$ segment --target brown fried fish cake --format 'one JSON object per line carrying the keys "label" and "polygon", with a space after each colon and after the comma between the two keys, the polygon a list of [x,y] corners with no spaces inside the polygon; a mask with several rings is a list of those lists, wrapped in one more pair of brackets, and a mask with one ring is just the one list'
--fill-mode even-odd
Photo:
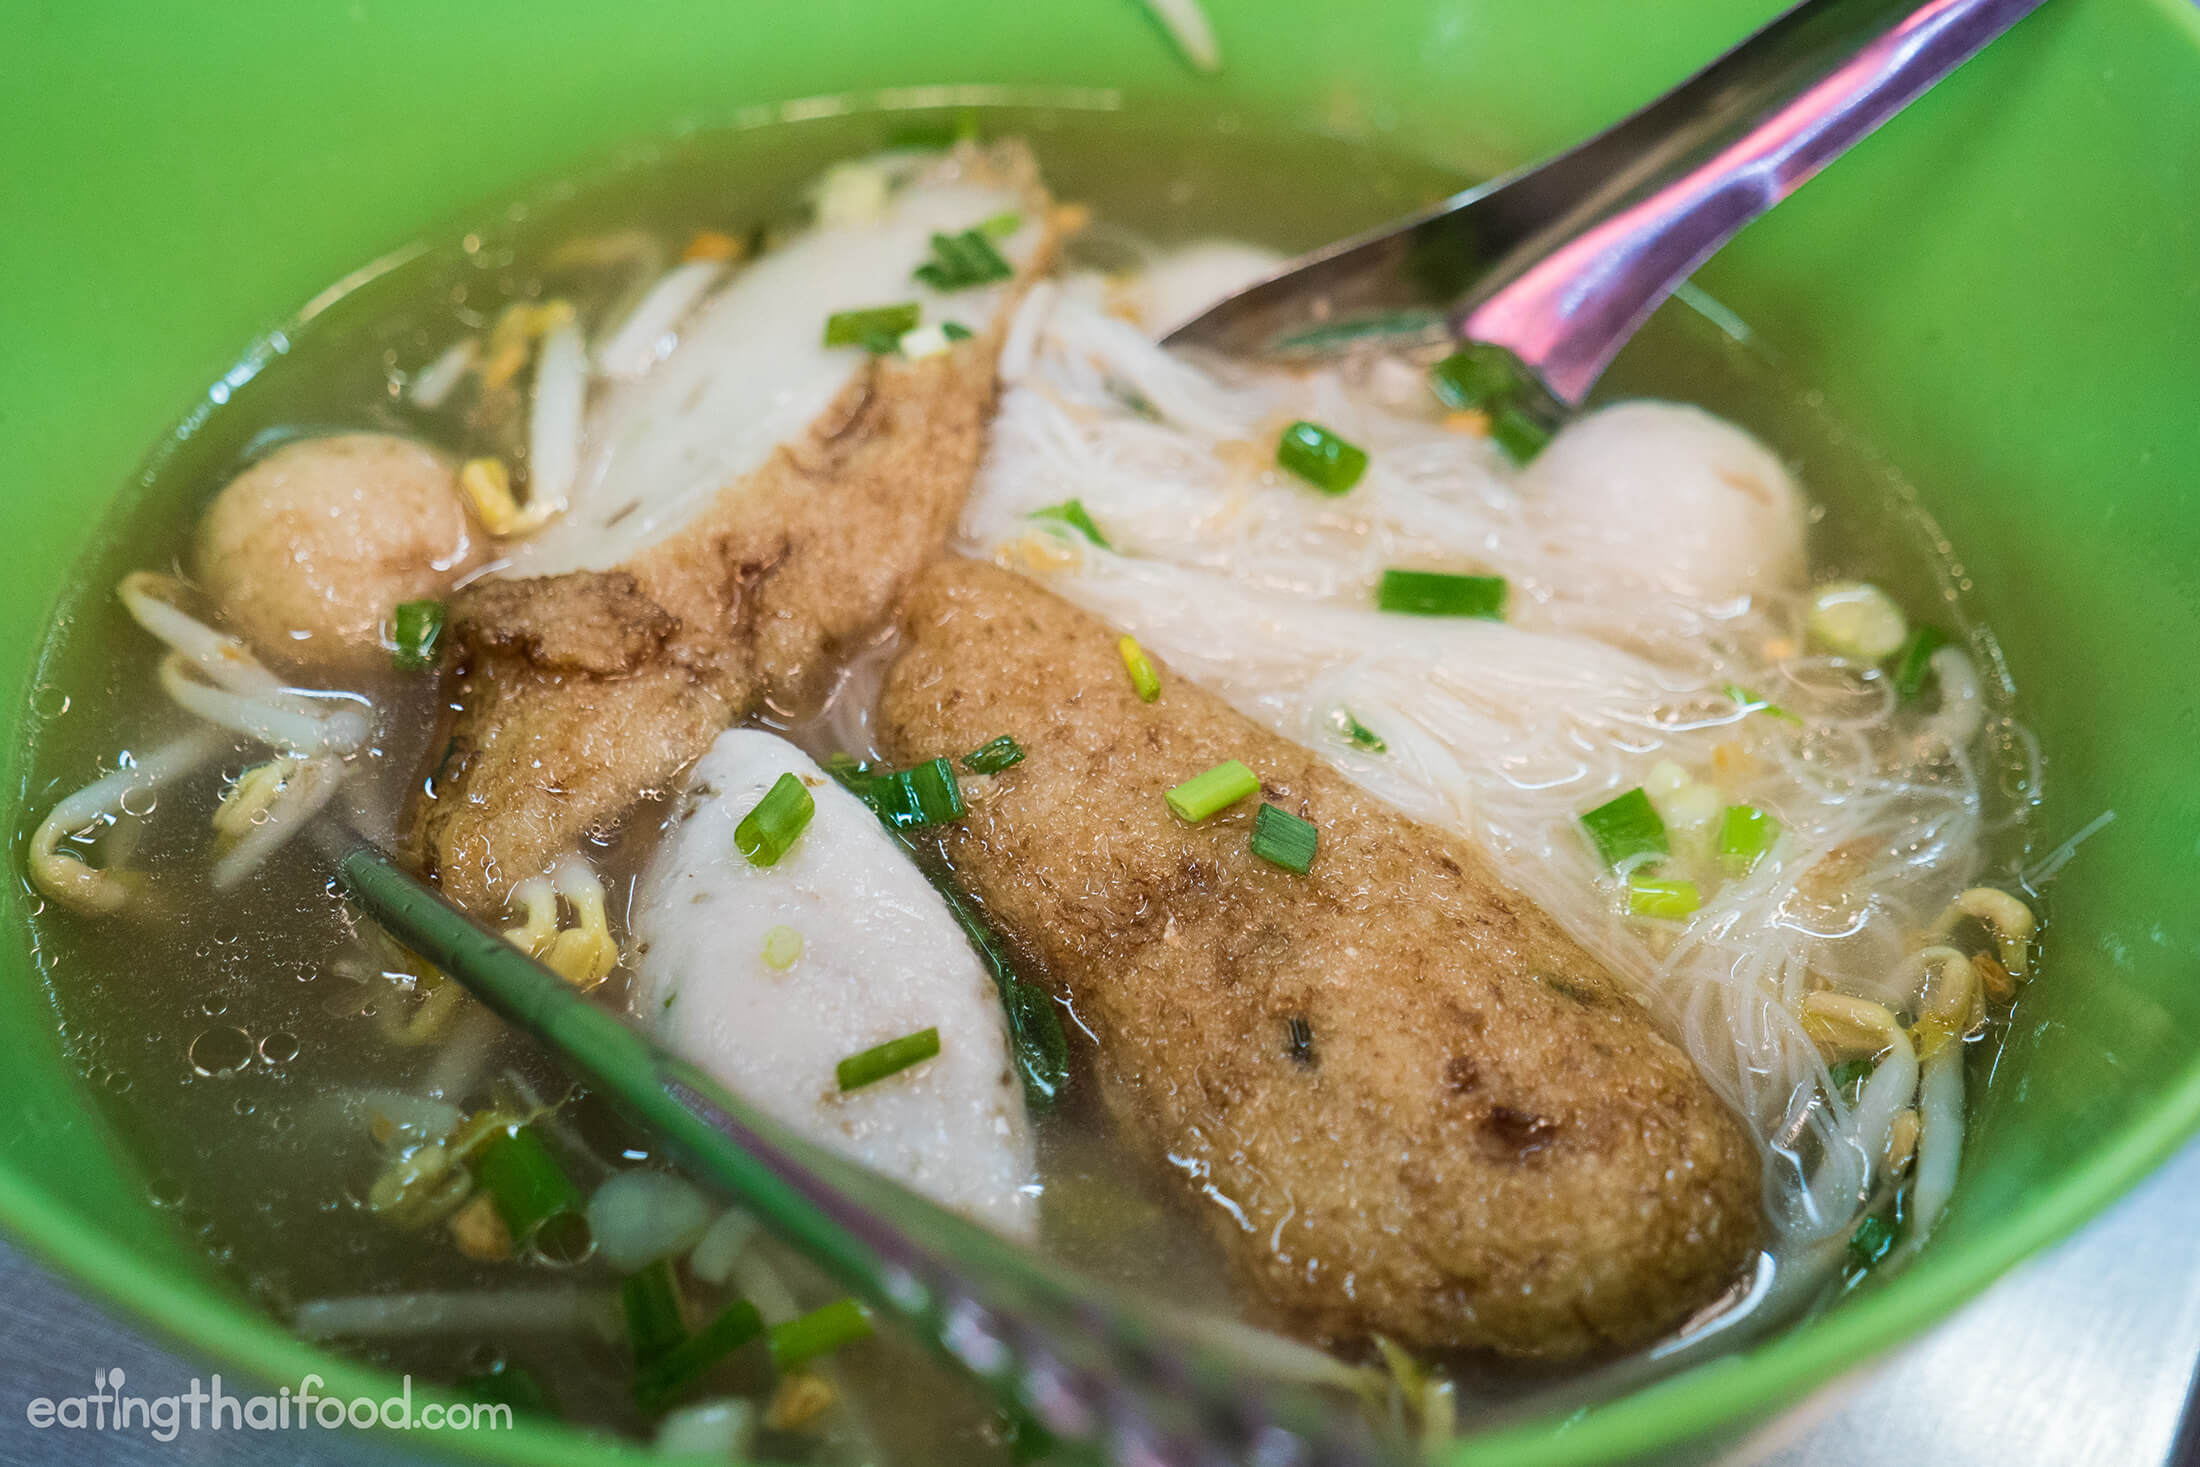
{"label": "brown fried fish cake", "polygon": [[1020,177],[1048,233],[982,331],[925,360],[866,359],[820,417],[752,472],[726,486],[689,524],[609,571],[479,582],[452,600],[450,638],[460,682],[449,751],[413,819],[417,856],[459,904],[492,910],[511,886],[616,821],[639,797],[666,787],[723,729],[767,703],[784,709],[814,699],[839,659],[890,617],[903,587],[942,544],[976,471],[995,394],[995,359],[1020,292],[1050,264],[1057,239],[1075,216],[1050,207],[1027,154],[1005,143],[992,149],[992,165]]}
{"label": "brown fried fish cake", "polygon": [[[1167,673],[1155,704],[1137,699],[1108,628],[1034,583],[986,565],[948,560],[912,587],[878,722],[890,758],[910,762],[1013,734],[1030,752],[1019,765],[970,785],[970,814],[939,835],[948,858],[994,918],[1043,962],[1099,1040],[1096,1063],[1117,1122],[1208,1217],[1245,1282],[1299,1332],[1339,1342],[1381,1334],[1420,1348],[1468,1347],[1559,1362],[1653,1341],[1728,1286],[1759,1246],[1760,1165],[1753,1143],[1684,1056],[1601,966],[1498,875],[1478,846],[1396,813],[1302,748],[1263,730],[1205,691]],[[1164,806],[1165,791],[1227,758],[1247,763],[1263,789],[1206,824],[1185,825]],[[1247,837],[1261,800],[1314,822],[1321,845],[1307,876],[1255,859]]]}

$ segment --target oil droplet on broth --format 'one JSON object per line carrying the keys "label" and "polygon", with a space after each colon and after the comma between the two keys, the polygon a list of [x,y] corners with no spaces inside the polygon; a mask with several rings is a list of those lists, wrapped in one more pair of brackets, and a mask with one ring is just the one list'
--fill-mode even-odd
{"label": "oil droplet on broth", "polygon": [[259,1054],[262,1060],[271,1065],[283,1065],[297,1057],[300,1047],[297,1037],[286,1031],[276,1031],[263,1038],[258,1047]]}
{"label": "oil droplet on broth", "polygon": [[33,691],[31,698],[31,710],[39,717],[48,719],[60,717],[69,710],[71,703],[69,695],[59,688],[50,684],[40,684]]}
{"label": "oil droplet on broth", "polygon": [[205,1030],[191,1042],[188,1053],[193,1070],[201,1076],[213,1077],[231,1075],[245,1068],[254,1056],[254,1044],[251,1036],[241,1029],[226,1026]]}

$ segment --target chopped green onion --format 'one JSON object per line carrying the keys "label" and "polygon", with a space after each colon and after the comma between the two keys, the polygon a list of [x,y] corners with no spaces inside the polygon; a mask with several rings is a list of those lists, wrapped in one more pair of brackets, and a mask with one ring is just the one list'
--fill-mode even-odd
{"label": "chopped green onion", "polygon": [[919,361],[942,355],[949,351],[952,343],[943,326],[938,324],[927,324],[915,328],[905,333],[898,339],[897,348],[901,356],[911,361]]}
{"label": "chopped green onion", "polygon": [[1801,720],[1789,711],[1735,684],[1729,683],[1723,689],[1725,695],[1735,703],[1743,716],[1758,711],[1787,723],[1800,724]]}
{"label": "chopped green onion", "polygon": [[1090,542],[1103,549],[1113,549],[1112,545],[1099,528],[1079,499],[1074,498],[1060,504],[1033,511],[1026,518],[1059,521],[1074,529]]}
{"label": "chopped green onion", "polygon": [[765,964],[774,971],[787,971],[801,958],[805,945],[803,935],[790,925],[776,925],[765,933],[760,953]]}
{"label": "chopped green onion", "polygon": [[1051,1103],[1066,1087],[1069,1080],[1067,1042],[1054,1001],[1047,991],[1033,984],[1012,980],[1002,985],[1002,994],[1018,1070],[1028,1094],[1039,1104]]}
{"label": "chopped green onion", "polygon": [[1161,692],[1161,682],[1158,672],[1135,638],[1125,634],[1118,640],[1118,652],[1141,702],[1150,704],[1158,698]]}
{"label": "chopped green onion", "polygon": [[1492,410],[1511,401],[1523,385],[1522,373],[1512,353],[1497,345],[1470,342],[1430,368],[1430,387],[1445,405],[1455,410]]}
{"label": "chopped green onion", "polygon": [[1328,495],[1341,495],[1352,489],[1364,474],[1369,459],[1366,452],[1317,424],[1301,420],[1288,425],[1278,441],[1276,464]]}
{"label": "chopped green onion", "polygon": [[968,327],[959,322],[950,320],[940,323],[940,332],[950,342],[972,339],[975,333]]}
{"label": "chopped green onion", "polygon": [[959,819],[968,811],[951,764],[944,756],[902,771],[879,776],[872,783],[869,801],[880,817],[897,830],[946,823]]}
{"label": "chopped green onion", "polygon": [[1330,710],[1328,720],[1330,727],[1348,744],[1363,751],[1379,754],[1387,752],[1387,743],[1378,735],[1364,725],[1347,709],[1340,706]]}
{"label": "chopped green onion", "polygon": [[487,1192],[514,1240],[524,1243],[553,1218],[583,1213],[584,1200],[531,1126],[518,1126],[491,1138],[475,1155],[474,1170],[477,1183]]}
{"label": "chopped green onion", "polygon": [[836,1076],[841,1092],[852,1091],[869,1085],[936,1056],[941,1051],[937,1027],[928,1028],[891,1040],[841,1060],[836,1067]]}
{"label": "chopped green onion", "polygon": [[1014,268],[1003,258],[982,229],[974,228],[953,235],[934,233],[931,237],[932,258],[914,270],[914,276],[936,290],[948,292],[1012,278]]}
{"label": "chopped green onion", "polygon": [[902,335],[919,324],[922,309],[916,301],[892,305],[839,312],[829,316],[824,328],[823,343],[827,347],[862,346],[876,355],[892,351]]}
{"label": "chopped green onion", "polygon": [[634,1382],[634,1398],[643,1411],[658,1412],[702,1379],[715,1365],[765,1332],[762,1319],[754,1305],[745,1300],[736,1300],[717,1317],[638,1372]]}
{"label": "chopped green onion", "polygon": [[1233,803],[1259,791],[1259,780],[1247,766],[1236,760],[1227,760],[1169,790],[1164,797],[1167,805],[1179,818],[1192,823],[1202,822]]}
{"label": "chopped green onion", "polygon": [[939,892],[999,989],[1010,1031],[1014,1056],[1029,1102],[1040,1105],[1051,1103],[1067,1086],[1069,1078],[1067,1044],[1053,1000],[1045,990],[1019,979],[1000,939],[969,896],[940,868],[936,856],[918,862]]}
{"label": "chopped green onion", "polygon": [[1839,657],[1875,662],[1888,657],[1904,646],[1909,630],[1903,613],[1883,590],[1869,583],[1852,581],[1829,583],[1815,591],[1805,621],[1811,638]]}
{"label": "chopped green onion", "polygon": [[427,599],[403,602],[396,606],[393,615],[393,665],[400,670],[418,670],[432,666],[436,661],[446,623],[446,608],[442,601]]}
{"label": "chopped green onion", "polygon": [[1377,593],[1377,606],[1384,611],[1411,615],[1463,617],[1503,621],[1508,588],[1503,577],[1466,575],[1387,568],[1382,574]]}
{"label": "chopped green onion", "polygon": [[1051,1104],[1066,1088],[1070,1080],[1067,1043],[1055,1005],[1044,989],[1021,981],[999,937],[935,851],[919,849],[912,837],[879,810],[874,795],[881,777],[843,752],[827,758],[825,768],[872,807],[897,841],[907,851],[950,910],[998,988],[1010,1030],[1014,1058],[1030,1106],[1037,1108]]}
{"label": "chopped green onion", "polygon": [[1771,849],[1781,832],[1780,821],[1761,810],[1746,803],[1725,807],[1718,834],[1717,851],[1721,865],[1729,876],[1736,877],[1748,875]]}
{"label": "chopped green onion", "polygon": [[1257,810],[1251,842],[1251,851],[1257,857],[1280,868],[1302,875],[1307,874],[1317,851],[1318,831],[1315,825],[1292,813],[1264,802]]}
{"label": "chopped green onion", "polygon": [[1526,464],[1537,456],[1549,443],[1552,434],[1545,426],[1525,411],[1516,407],[1508,406],[1498,410],[1491,419],[1491,436],[1516,464]]}
{"label": "chopped green onion", "polygon": [[783,1374],[809,1361],[872,1335],[872,1323],[860,1304],[853,1298],[843,1298],[799,1317],[773,1326],[768,1333],[773,1365]]}
{"label": "chopped green onion", "polygon": [[682,1311],[679,1288],[669,1259],[660,1259],[627,1278],[621,1286],[622,1311],[636,1368],[647,1368],[684,1342],[688,1334]]}
{"label": "chopped green onion", "polygon": [[1022,214],[1013,210],[1005,210],[989,217],[978,225],[979,231],[990,238],[1005,239],[1015,234],[1022,226]]}
{"label": "chopped green onion", "polygon": [[752,866],[768,867],[778,863],[811,821],[815,809],[813,797],[798,775],[784,772],[736,826],[733,842]]}
{"label": "chopped green onion", "polygon": [[1633,916],[1678,920],[1686,918],[1701,906],[1700,890],[1694,882],[1682,880],[1662,880],[1631,876],[1628,883],[1628,911]]}
{"label": "chopped green onion", "polygon": [[1861,1269],[1869,1269],[1884,1260],[1893,1250],[1897,1241],[1894,1226],[1883,1216],[1876,1214],[1864,1218],[1852,1233],[1847,1245],[1847,1251],[1852,1264]]}
{"label": "chopped green onion", "polygon": [[1907,640],[1895,655],[1892,667],[1893,684],[1899,701],[1907,703],[1916,699],[1922,691],[1927,678],[1931,676],[1931,660],[1934,653],[1950,643],[1948,637],[1936,628],[1920,624],[1912,630]]}
{"label": "chopped green onion", "polygon": [[1606,866],[1616,872],[1631,867],[1644,859],[1664,857],[1670,849],[1664,825],[1643,788],[1637,787],[1582,815],[1579,820]]}
{"label": "chopped green onion", "polygon": [[1024,761],[1027,752],[1012,736],[1002,735],[963,756],[960,762],[969,771],[979,774],[997,773]]}

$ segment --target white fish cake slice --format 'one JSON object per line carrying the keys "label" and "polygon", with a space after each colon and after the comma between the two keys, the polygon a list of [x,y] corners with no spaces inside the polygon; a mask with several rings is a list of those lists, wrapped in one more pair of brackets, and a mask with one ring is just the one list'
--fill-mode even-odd
{"label": "white fish cake slice", "polygon": [[[634,1009],[667,1046],[800,1133],[1002,1232],[1028,1238],[1035,1227],[1034,1150],[998,993],[949,911],[868,808],[787,741],[760,730],[734,730],[721,735],[698,765],[636,892]],[[774,866],[753,867],[735,846],[735,826],[786,772],[804,780],[816,806],[809,826]],[[938,1056],[853,1092],[839,1091],[835,1070],[840,1059],[927,1027],[940,1031]],[[801,935],[800,955],[781,970],[766,960],[766,937],[781,926]]]}

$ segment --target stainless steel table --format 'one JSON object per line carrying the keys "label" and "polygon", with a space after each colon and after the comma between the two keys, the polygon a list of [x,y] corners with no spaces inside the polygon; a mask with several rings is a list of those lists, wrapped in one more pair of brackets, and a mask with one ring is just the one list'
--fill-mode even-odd
{"label": "stainless steel table", "polygon": [[[2200,1144],[2195,1144],[2106,1217],[2004,1281],[1927,1337],[1826,1387],[1768,1425],[1735,1437],[1657,1456],[1654,1467],[2160,1467],[2177,1458],[2180,1428],[2200,1346]],[[397,1467],[410,1458],[402,1442],[351,1432],[184,1431],[166,1445],[143,1433],[32,1428],[25,1417],[28,1400],[89,1392],[97,1371],[123,1369],[129,1391],[150,1396],[180,1392],[212,1371],[165,1350],[83,1300],[22,1255],[0,1244],[0,1467],[35,1467],[96,1461],[122,1467],[173,1467],[202,1462],[235,1467]]]}

